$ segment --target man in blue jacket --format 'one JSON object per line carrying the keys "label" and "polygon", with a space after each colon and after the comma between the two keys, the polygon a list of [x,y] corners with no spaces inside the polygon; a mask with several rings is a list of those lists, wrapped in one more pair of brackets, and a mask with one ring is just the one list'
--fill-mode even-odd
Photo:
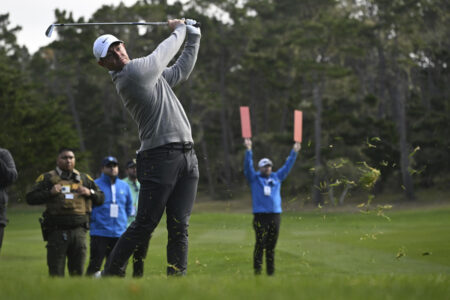
{"label": "man in blue jacket", "polygon": [[257,275],[261,274],[263,254],[266,250],[266,270],[268,275],[273,275],[275,270],[274,263],[274,259],[275,247],[277,242],[280,224],[280,215],[282,211],[280,189],[281,191],[281,182],[286,178],[294,164],[298,153],[301,147],[301,143],[295,143],[285,164],[277,172],[272,172],[272,161],[267,158],[261,159],[258,164],[259,172],[255,171],[253,166],[252,149],[252,143],[250,139],[245,139],[244,143],[247,149],[245,156],[244,167],[244,173],[250,186],[252,194],[252,203],[254,218],[253,225],[256,235],[256,242],[254,250],[254,271]]}
{"label": "man in blue jacket", "polygon": [[86,275],[92,275],[100,270],[103,260],[108,257],[122,233],[126,231],[128,218],[133,212],[133,207],[131,190],[126,182],[118,178],[119,171],[118,166],[118,162],[116,157],[108,156],[103,159],[102,175],[94,181],[103,192],[105,196],[105,200],[103,205],[93,208],[90,225],[90,233],[91,237],[90,246],[90,260]]}

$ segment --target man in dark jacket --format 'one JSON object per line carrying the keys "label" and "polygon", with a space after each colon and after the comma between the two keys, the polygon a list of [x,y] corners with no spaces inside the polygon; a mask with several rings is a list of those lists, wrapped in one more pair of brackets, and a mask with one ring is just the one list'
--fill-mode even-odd
{"label": "man in dark jacket", "polygon": [[57,157],[57,168],[41,175],[37,179],[32,189],[26,196],[27,203],[31,205],[46,204],[46,209],[41,220],[40,218],[44,240],[47,241],[47,260],[50,276],[64,276],[66,257],[70,276],[82,275],[86,256],[86,238],[92,206],[101,205],[104,200],[104,195],[89,175],[80,172],[75,169],[75,156],[73,150],[66,148],[62,148]]}
{"label": "man in dark jacket", "polygon": [[8,196],[6,192],[6,188],[14,182],[17,178],[18,174],[15,165],[14,161],[10,153],[7,149],[0,148],[0,250],[1,250],[4,232],[4,228],[6,227],[7,223],[6,212],[6,208],[8,200]]}

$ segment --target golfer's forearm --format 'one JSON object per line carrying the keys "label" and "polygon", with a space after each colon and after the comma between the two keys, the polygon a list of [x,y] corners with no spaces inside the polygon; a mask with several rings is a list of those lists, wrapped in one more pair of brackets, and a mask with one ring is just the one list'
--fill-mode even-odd
{"label": "golfer's forearm", "polygon": [[168,68],[164,71],[163,75],[166,80],[172,87],[181,82],[187,80],[194,67],[196,62],[200,44],[200,35],[189,35],[182,53],[177,60],[175,64]]}
{"label": "golfer's forearm", "polygon": [[175,29],[170,36],[160,43],[156,49],[152,53],[149,57],[154,57],[156,66],[157,64],[158,71],[162,72],[177,53],[179,50],[185,38],[186,32],[186,26],[180,23]]}
{"label": "golfer's forearm", "polygon": [[183,51],[176,63],[177,66],[179,66],[182,75],[182,79],[186,80],[188,78],[194,67],[196,62],[199,50],[200,44],[200,36],[196,35],[189,35]]}

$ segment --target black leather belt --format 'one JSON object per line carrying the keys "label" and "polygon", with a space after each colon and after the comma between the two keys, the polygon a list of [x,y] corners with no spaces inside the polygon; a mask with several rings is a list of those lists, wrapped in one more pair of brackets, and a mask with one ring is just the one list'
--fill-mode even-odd
{"label": "black leather belt", "polygon": [[171,143],[161,146],[160,148],[171,150],[176,150],[185,152],[189,151],[193,149],[193,143],[189,142],[178,142],[176,143]]}
{"label": "black leather belt", "polygon": [[150,155],[155,152],[166,151],[168,150],[186,152],[193,150],[193,143],[189,142],[176,142],[174,143],[169,143],[158,147],[145,150],[139,152],[138,155],[142,157],[147,157],[145,156]]}

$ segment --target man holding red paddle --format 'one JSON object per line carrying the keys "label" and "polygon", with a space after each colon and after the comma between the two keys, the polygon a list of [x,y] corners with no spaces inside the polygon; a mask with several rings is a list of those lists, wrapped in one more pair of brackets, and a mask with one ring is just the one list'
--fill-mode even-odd
{"label": "man holding red paddle", "polygon": [[274,258],[275,256],[275,247],[277,242],[281,220],[280,215],[282,211],[280,194],[282,181],[286,179],[296,160],[298,152],[301,148],[302,132],[302,111],[295,111],[294,116],[294,145],[284,165],[277,172],[272,172],[272,161],[267,158],[261,159],[258,163],[259,171],[255,171],[253,164],[251,134],[250,116],[248,107],[240,107],[241,124],[244,143],[247,149],[244,162],[244,173],[251,188],[253,213],[254,214],[253,225],[256,235],[256,240],[253,261],[255,275],[261,274],[264,249],[266,253],[266,271],[268,275],[273,275],[275,270]]}
{"label": "man holding red paddle", "polygon": [[280,224],[280,215],[282,211],[280,191],[282,181],[285,180],[296,160],[298,152],[301,147],[301,143],[295,142],[290,154],[284,165],[276,172],[272,172],[272,161],[267,158],[261,159],[258,164],[259,171],[255,171],[253,166],[252,151],[252,144],[251,139],[247,138],[243,140],[247,149],[245,156],[244,167],[244,173],[250,186],[252,194],[252,202],[254,218],[253,225],[256,235],[256,242],[254,250],[254,271],[256,275],[261,274],[264,249],[266,253],[266,270],[268,275],[273,275],[275,270],[274,264],[275,248],[277,242]]}

